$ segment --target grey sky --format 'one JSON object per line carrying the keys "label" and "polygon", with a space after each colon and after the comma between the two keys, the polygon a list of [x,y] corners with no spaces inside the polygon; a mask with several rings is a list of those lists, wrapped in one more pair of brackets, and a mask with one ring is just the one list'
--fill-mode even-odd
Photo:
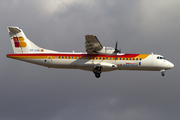
{"label": "grey sky", "polygon": [[[0,119],[3,120],[91,120],[158,120],[179,120],[180,116],[179,112],[180,110],[180,83],[178,74],[180,70],[179,64],[180,26],[179,0],[136,0],[134,1],[126,0],[38,0],[0,0],[0,37],[1,41],[0,48],[0,101]],[[21,27],[29,39],[36,44],[41,47],[58,51],[72,51],[85,52],[84,42],[86,34],[95,34],[104,46],[114,47],[117,40],[119,44],[118,47],[122,49],[122,52],[129,53],[149,53],[153,52],[164,56],[176,65],[172,70],[166,71],[166,76],[162,77],[159,72],[129,71],[117,71],[102,73],[101,79],[96,79],[93,73],[79,70],[51,69],[27,63],[6,58],[6,54],[13,53],[12,48],[7,30],[7,27],[12,25]]]}

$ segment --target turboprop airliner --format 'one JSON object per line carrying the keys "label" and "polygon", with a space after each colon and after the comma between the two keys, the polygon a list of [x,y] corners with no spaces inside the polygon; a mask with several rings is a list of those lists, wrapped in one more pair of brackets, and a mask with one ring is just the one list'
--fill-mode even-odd
{"label": "turboprop airliner", "polygon": [[97,37],[93,35],[86,35],[85,38],[85,44],[86,52],[82,53],[70,52],[59,52],[42,48],[37,46],[26,37],[23,31],[23,30],[18,27],[11,26],[7,28],[10,36],[11,43],[13,48],[14,54],[7,54],[7,57],[10,58],[19,60],[51,68],[77,69],[85,70],[88,71],[92,71],[95,75],[96,79],[100,77],[102,72],[105,72],[117,70],[131,70],[154,71],[160,71],[162,76],[166,75],[165,74],[165,71],[174,67],[173,63],[167,60],[161,55],[150,53],[152,54],[131,54],[121,53],[121,50],[117,49],[117,41],[114,48],[102,46]]}

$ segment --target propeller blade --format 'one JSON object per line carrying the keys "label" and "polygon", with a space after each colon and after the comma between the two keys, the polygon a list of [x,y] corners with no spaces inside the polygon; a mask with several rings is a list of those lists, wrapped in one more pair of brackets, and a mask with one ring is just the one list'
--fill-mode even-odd
{"label": "propeller blade", "polygon": [[116,40],[115,51],[117,51],[117,47],[118,43]]}
{"label": "propeller blade", "polygon": [[115,53],[115,61],[117,58],[117,53],[122,53],[120,52],[122,51],[117,49],[118,43],[118,41],[116,41],[114,55]]}
{"label": "propeller blade", "polygon": [[118,43],[116,40],[115,49],[114,53],[116,54],[121,52],[121,51],[117,49]]}

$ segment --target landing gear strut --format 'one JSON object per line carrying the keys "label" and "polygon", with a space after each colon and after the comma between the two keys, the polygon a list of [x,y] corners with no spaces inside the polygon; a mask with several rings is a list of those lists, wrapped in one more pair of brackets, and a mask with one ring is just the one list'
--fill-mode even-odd
{"label": "landing gear strut", "polygon": [[96,66],[93,70],[94,73],[96,78],[100,78],[101,74],[101,66]]}
{"label": "landing gear strut", "polygon": [[164,76],[165,76],[165,70],[161,70],[161,75]]}

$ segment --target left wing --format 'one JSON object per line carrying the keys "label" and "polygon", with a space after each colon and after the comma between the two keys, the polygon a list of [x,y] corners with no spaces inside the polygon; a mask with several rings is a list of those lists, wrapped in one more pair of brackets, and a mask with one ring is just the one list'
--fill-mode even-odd
{"label": "left wing", "polygon": [[103,47],[96,36],[92,35],[86,35],[85,37],[86,41],[85,44],[86,52],[89,54],[99,53],[97,52],[103,49]]}

